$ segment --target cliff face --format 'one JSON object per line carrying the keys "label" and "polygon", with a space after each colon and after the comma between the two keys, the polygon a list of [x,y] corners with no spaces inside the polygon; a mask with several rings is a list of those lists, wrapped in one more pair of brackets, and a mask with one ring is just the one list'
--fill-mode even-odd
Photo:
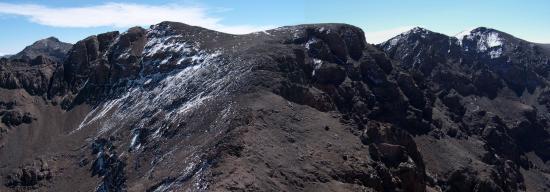
{"label": "cliff face", "polygon": [[[61,62],[42,57],[30,61],[2,59],[0,76],[2,121],[0,136],[0,173],[4,190],[73,191],[413,191],[537,191],[547,189],[546,164],[548,157],[545,95],[546,85],[543,66],[517,52],[517,66],[532,65],[534,69],[517,71],[520,78],[535,72],[536,80],[513,81],[505,74],[516,73],[514,69],[500,71],[480,65],[488,61],[496,63],[509,52],[504,52],[494,61],[494,47],[487,48],[488,56],[465,58],[470,53],[461,48],[478,42],[465,40],[455,46],[459,40],[440,35],[420,35],[414,40],[394,40],[377,47],[366,43],[362,29],[342,24],[322,24],[291,26],[245,35],[231,35],[179,23],[164,22],[147,29],[133,28],[124,33],[112,32],[90,37],[73,45]],[[540,52],[538,61],[548,61],[547,56]],[[537,54],[536,48],[531,48],[524,54]],[[412,60],[407,55],[416,55]]]}

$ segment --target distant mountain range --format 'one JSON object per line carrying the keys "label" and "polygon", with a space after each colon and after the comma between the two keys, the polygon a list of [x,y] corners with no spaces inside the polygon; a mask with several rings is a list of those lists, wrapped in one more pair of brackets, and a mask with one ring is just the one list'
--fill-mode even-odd
{"label": "distant mountain range", "polygon": [[115,31],[91,36],[72,45],[53,38],[40,40],[14,56],[0,60],[0,191],[339,191],[550,191],[550,50],[550,46],[528,42],[501,31],[482,27],[451,36],[417,27],[378,45],[367,44],[362,29],[347,24],[314,24],[289,26],[243,35],[232,35],[175,22],[163,22],[146,29],[137,26],[122,33]]}

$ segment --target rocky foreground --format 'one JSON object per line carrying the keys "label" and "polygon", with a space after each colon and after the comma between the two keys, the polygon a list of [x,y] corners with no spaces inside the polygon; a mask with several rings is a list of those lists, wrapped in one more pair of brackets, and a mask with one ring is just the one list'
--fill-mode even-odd
{"label": "rocky foreground", "polygon": [[244,35],[231,35],[179,23],[165,22],[146,28],[134,27],[123,33],[111,32],[89,37],[71,46],[52,38],[40,41],[15,56],[0,59],[0,191],[360,191],[550,191],[550,128],[548,124],[550,104],[550,48],[546,45],[530,43],[493,29],[479,28],[451,38],[419,27],[379,45],[368,44],[361,28],[343,24],[321,24],[290,26]]}

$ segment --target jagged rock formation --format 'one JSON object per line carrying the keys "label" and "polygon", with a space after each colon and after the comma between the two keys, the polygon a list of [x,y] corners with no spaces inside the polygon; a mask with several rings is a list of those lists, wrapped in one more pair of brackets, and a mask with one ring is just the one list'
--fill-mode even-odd
{"label": "jagged rock formation", "polygon": [[[377,47],[366,43],[362,30],[346,24],[323,24],[290,26],[244,35],[231,35],[179,23],[165,22],[146,28],[134,27],[123,33],[111,32],[89,37],[75,44],[60,63],[42,56],[31,61],[2,59],[0,106],[8,120],[0,125],[0,160],[1,190],[82,191],[366,191],[547,191],[547,127],[543,118],[547,104],[543,63],[548,57],[534,46],[504,35],[512,40],[492,42],[493,36],[484,34],[491,29],[478,29],[460,40],[420,29],[413,30]],[[500,71],[485,65],[499,67],[497,61],[510,61],[512,66],[532,66],[516,72],[510,67]],[[523,81],[503,76],[514,73]],[[519,52],[508,48],[508,43],[518,46]],[[524,77],[536,73],[535,81]],[[14,119],[23,122],[14,125]]]}

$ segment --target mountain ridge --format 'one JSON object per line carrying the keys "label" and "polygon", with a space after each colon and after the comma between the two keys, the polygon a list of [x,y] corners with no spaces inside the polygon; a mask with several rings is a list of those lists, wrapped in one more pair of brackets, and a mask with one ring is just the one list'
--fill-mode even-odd
{"label": "mountain ridge", "polygon": [[363,30],[348,24],[309,24],[283,27],[244,35],[233,35],[173,22],[163,22],[145,29],[137,26],[125,32],[109,32],[91,36],[74,44],[61,63],[40,55],[31,61],[0,59],[0,66],[0,155],[0,190],[109,191],[444,191],[540,191],[548,189],[547,162],[550,158],[547,125],[549,101],[547,60],[527,43],[518,43],[518,49],[504,50],[497,59],[487,53],[506,45],[483,44],[487,50],[477,52],[480,37],[465,41],[460,45],[449,41],[450,37],[418,28],[391,44],[370,45],[366,42]]}

